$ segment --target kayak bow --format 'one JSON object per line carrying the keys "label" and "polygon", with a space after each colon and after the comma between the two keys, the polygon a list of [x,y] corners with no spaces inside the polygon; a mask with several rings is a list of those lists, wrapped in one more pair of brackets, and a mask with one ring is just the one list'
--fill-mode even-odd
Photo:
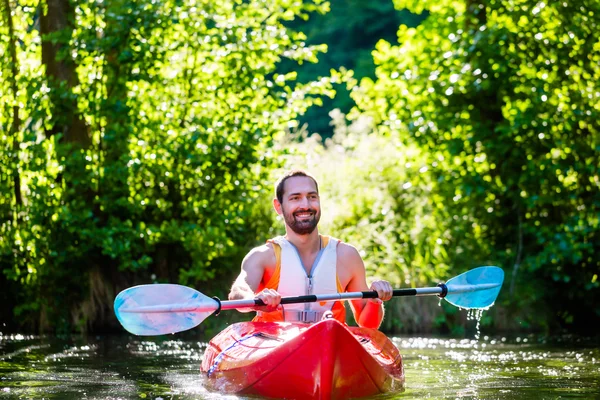
{"label": "kayak bow", "polygon": [[244,322],[232,325],[213,338],[205,352],[201,368],[208,378],[209,386],[222,393],[292,399],[344,399],[364,397],[402,389],[404,381],[404,373],[401,355],[392,342],[382,333],[373,329],[349,327],[333,319],[327,319],[312,325],[296,323]]}

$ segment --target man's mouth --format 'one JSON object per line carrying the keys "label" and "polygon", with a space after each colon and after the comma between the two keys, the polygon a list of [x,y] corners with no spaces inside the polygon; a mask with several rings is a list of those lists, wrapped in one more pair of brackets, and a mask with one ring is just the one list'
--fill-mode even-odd
{"label": "man's mouth", "polygon": [[298,212],[300,213],[296,213],[293,215],[297,218],[303,219],[312,217],[314,214],[311,212]]}

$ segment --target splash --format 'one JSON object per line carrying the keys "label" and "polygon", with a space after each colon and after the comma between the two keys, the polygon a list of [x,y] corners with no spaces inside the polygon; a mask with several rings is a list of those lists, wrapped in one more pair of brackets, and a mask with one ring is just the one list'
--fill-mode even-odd
{"label": "splash", "polygon": [[[476,320],[475,335],[475,340],[479,340],[481,333],[481,321],[484,311],[489,310],[493,306],[495,302],[492,302],[491,304],[485,307],[464,307],[458,306],[459,310],[467,310],[467,321],[471,321]],[[441,297],[437,305],[441,307],[442,303],[442,299]]]}
{"label": "splash", "polygon": [[488,308],[484,309],[480,308],[482,309],[469,309],[467,313],[467,320],[470,321],[475,320],[476,322],[475,333],[475,340],[479,340],[481,332],[480,329],[480,325],[483,314],[483,312]]}

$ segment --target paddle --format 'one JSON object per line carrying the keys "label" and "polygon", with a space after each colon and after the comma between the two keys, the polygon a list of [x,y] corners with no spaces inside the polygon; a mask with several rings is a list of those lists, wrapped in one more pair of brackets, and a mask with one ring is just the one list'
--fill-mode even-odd
{"label": "paddle", "polygon": [[[221,301],[216,298],[211,298],[191,288],[173,284],[152,284],[132,287],[119,293],[114,302],[115,314],[125,329],[136,335],[158,335],[185,331],[196,326],[213,313],[217,314],[222,310],[257,307],[266,305],[260,299]],[[499,293],[504,277],[503,269],[492,266],[474,268],[435,287],[407,289],[395,289],[392,296],[413,296],[438,295],[457,307],[468,309],[483,309],[492,306]],[[365,291],[318,295],[310,295],[281,298],[281,304],[286,304],[346,300],[379,297],[375,291]]]}

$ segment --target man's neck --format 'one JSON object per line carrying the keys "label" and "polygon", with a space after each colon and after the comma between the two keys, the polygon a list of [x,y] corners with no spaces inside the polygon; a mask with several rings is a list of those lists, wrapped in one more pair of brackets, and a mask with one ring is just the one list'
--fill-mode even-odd
{"label": "man's neck", "polygon": [[295,246],[300,253],[309,252],[315,252],[320,250],[321,246],[321,241],[319,233],[317,227],[312,233],[304,235],[300,235],[294,232],[290,229],[286,229],[286,234],[285,238]]}

